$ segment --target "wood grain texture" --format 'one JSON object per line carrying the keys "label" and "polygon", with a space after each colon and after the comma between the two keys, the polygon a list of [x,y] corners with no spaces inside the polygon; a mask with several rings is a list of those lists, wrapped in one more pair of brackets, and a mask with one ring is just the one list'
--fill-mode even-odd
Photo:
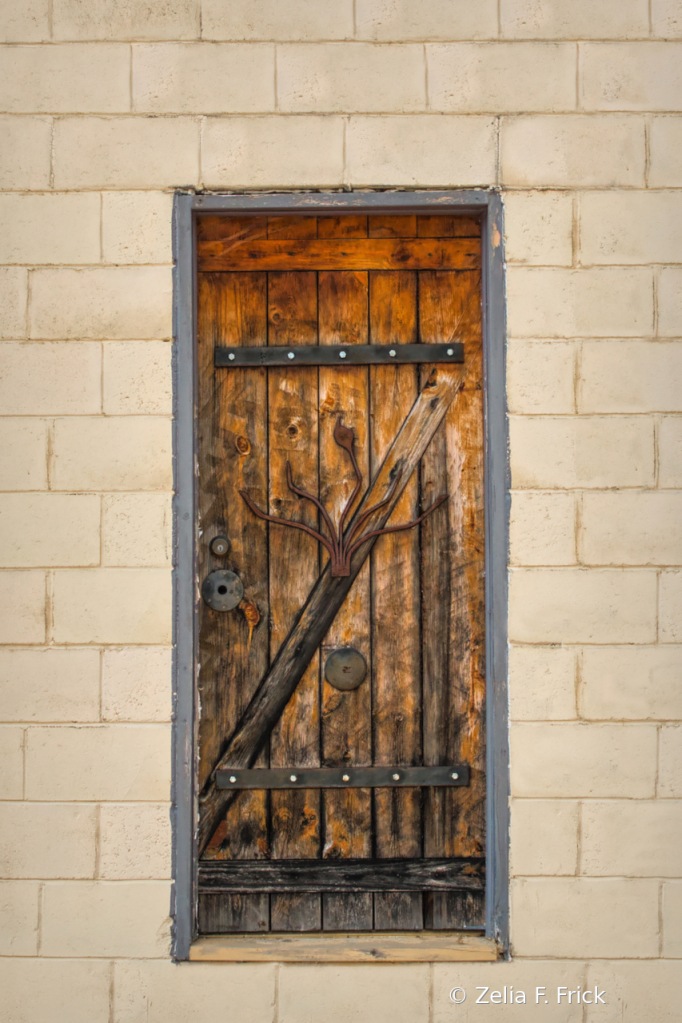
{"label": "wood grain texture", "polygon": [[416,215],[374,215],[369,218],[369,237],[376,238],[415,238],[417,233]]}
{"label": "wood grain texture", "polygon": [[325,238],[292,240],[278,239],[258,240],[226,238],[217,240],[198,240],[199,269],[204,272],[215,271],[279,270],[283,271],[439,269],[471,269],[480,267],[480,238],[410,239]]}
{"label": "wood grain texture", "polygon": [[281,216],[271,216],[267,218],[267,239],[308,239],[317,237],[317,220],[316,216],[296,215],[285,215]]}
{"label": "wood grain texture", "polygon": [[[215,344],[229,338],[233,344],[251,344],[264,333],[266,310],[265,274],[199,276],[198,343],[200,374],[198,450],[202,482],[198,520],[203,534],[199,550],[200,579],[213,569],[227,567],[238,573],[245,586],[245,597],[257,606],[264,622],[268,615],[266,532],[261,524],[230,498],[236,487],[245,486],[264,496],[267,477],[264,422],[253,413],[266,400],[265,372],[240,371],[231,379],[217,375],[211,368]],[[241,611],[225,616],[200,603],[200,639],[202,651],[199,690],[203,712],[199,724],[200,749],[199,778],[202,783],[252,695],[257,680],[268,664],[267,629],[258,627],[248,643],[248,626]],[[244,792],[228,810],[205,854],[210,857],[255,859],[269,855],[265,793]],[[265,915],[262,896],[227,897],[220,911],[223,929],[260,930]],[[213,557],[208,546],[212,536],[225,534],[233,540],[228,558]],[[211,913],[215,907],[206,906],[202,912]]]}
{"label": "wood grain texture", "polygon": [[[316,367],[300,368],[295,374],[283,369],[271,369],[268,374],[268,415],[269,513],[319,528],[315,506],[293,494],[288,486],[286,464],[290,464],[295,485],[317,496],[318,490],[318,375]],[[319,554],[317,542],[305,532],[270,524],[269,529],[270,657],[274,659],[319,573]],[[270,736],[270,767],[320,767],[319,732],[319,677],[320,655],[316,651]],[[270,345],[317,344],[317,281],[315,273],[271,273],[268,277],[268,339]],[[320,850],[320,791],[315,789],[271,791],[271,859],[316,857]],[[293,895],[272,895],[270,909],[272,930],[317,930],[321,924],[320,896],[301,893]]]}
{"label": "wood grain texture", "polygon": [[[369,400],[367,367],[319,368],[320,425],[320,495],[336,524],[357,483],[347,454],[334,442],[333,433],[337,419],[355,431],[354,451],[366,484],[369,479]],[[355,690],[342,693],[327,683],[322,670],[322,758],[325,766],[366,766],[372,763],[371,730],[371,686],[368,679]],[[319,273],[319,345],[368,344],[368,274],[360,271],[335,271]],[[371,793],[368,788],[350,791],[328,790],[323,793],[324,842],[322,855],[328,859],[371,856]],[[365,563],[322,644],[322,665],[335,647],[354,646],[371,666],[369,562]],[[372,894],[351,896],[323,895],[323,928],[329,930],[348,929],[359,930],[372,928]]]}
{"label": "wood grain texture", "polygon": [[297,935],[283,936],[263,935],[244,937],[207,937],[199,939],[190,948],[190,961],[268,962],[461,962],[496,961],[500,954],[495,942],[478,935],[456,934],[446,931],[441,933],[429,932],[416,933],[328,934],[316,937]]}
{"label": "wood grain texture", "polygon": [[479,238],[481,234],[481,223],[479,217],[436,214],[431,215],[423,214],[417,216],[417,235],[422,238],[463,237]]}
{"label": "wood grain texture", "polygon": [[318,238],[368,238],[368,216],[364,214],[346,214],[344,215],[322,216],[318,217]]}

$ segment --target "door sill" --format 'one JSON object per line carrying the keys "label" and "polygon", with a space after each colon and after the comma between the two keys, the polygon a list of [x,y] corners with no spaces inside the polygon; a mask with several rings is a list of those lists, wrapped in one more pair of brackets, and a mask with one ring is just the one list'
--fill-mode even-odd
{"label": "door sill", "polygon": [[494,961],[500,956],[496,942],[479,935],[442,931],[429,933],[395,932],[304,934],[234,935],[229,934],[204,936],[192,943],[189,957],[191,961],[267,962],[416,962]]}

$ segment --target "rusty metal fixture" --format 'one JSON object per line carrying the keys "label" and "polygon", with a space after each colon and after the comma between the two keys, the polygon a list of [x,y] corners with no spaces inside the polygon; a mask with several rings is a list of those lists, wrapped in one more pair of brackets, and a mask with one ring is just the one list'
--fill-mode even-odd
{"label": "rusty metal fixture", "polygon": [[261,616],[257,606],[252,601],[246,600],[242,600],[238,606],[242,612],[249,628],[247,647],[247,653],[250,649],[252,636],[254,630],[260,622]]}
{"label": "rusty metal fixture", "polygon": [[352,647],[340,647],[330,653],[325,663],[325,677],[328,683],[340,691],[351,691],[359,687],[366,677],[367,667],[365,659],[359,651]]}
{"label": "rusty metal fixture", "polygon": [[243,597],[243,585],[239,577],[232,571],[220,569],[212,572],[204,579],[202,586],[202,596],[207,605],[215,611],[222,612],[230,611],[238,606]]}
{"label": "rusty metal fixture", "polygon": [[329,537],[302,523],[265,513],[255,504],[244,490],[239,490],[240,495],[252,512],[262,519],[276,524],[300,529],[310,534],[329,551],[331,563],[331,575],[335,577],[349,576],[352,554],[370,538],[389,533],[410,529],[418,524],[447,499],[447,495],[442,495],[419,517],[408,523],[371,531],[356,539],[362,527],[372,514],[389,504],[397,488],[401,475],[397,473],[390,491],[385,499],[362,512],[345,536],[343,531],[345,520],[361,488],[362,477],[353,448],[355,437],[353,428],[345,427],[337,417],[333,436],[336,443],[349,454],[356,478],[356,484],[350,497],[341,513],[336,530],[327,510],[318,498],[296,486],[293,481],[290,463],[286,462],[287,483],[290,490],[298,496],[310,501],[316,506],[329,533]]}
{"label": "rusty metal fixture", "polygon": [[216,556],[223,557],[229,552],[230,546],[230,542],[228,538],[219,534],[210,541],[210,552]]}

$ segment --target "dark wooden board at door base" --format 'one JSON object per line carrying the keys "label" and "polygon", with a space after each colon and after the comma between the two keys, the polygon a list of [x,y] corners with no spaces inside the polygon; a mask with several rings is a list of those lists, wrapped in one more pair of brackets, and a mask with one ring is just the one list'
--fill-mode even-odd
{"label": "dark wooden board at door base", "polygon": [[[455,883],[454,890],[434,890],[427,882],[395,891],[368,880],[390,858],[407,877],[423,861],[481,860],[484,849],[483,543],[479,242],[475,218],[429,215],[199,217],[199,333],[201,392],[212,396],[201,405],[199,492],[208,480],[210,499],[200,498],[201,572],[210,568],[205,539],[224,531],[234,545],[228,557],[211,567],[233,568],[245,582],[245,599],[256,606],[259,620],[251,632],[245,608],[222,615],[201,606],[202,643],[211,654],[200,655],[200,778],[208,779],[328,556],[308,535],[257,520],[235,492],[244,488],[259,508],[321,528],[317,511],[286,488],[286,461],[297,485],[318,495],[336,519],[355,482],[346,457],[331,437],[338,417],[354,434],[365,488],[375,474],[425,381],[427,372],[414,365],[213,368],[216,349],[264,344],[295,350],[296,346],[465,344],[465,400],[455,404],[406,485],[390,525],[413,519],[445,491],[449,500],[417,529],[379,538],[274,729],[257,766],[289,768],[468,763],[472,769],[471,791],[455,788],[442,797],[421,788],[242,792],[203,853],[199,884],[200,932],[479,929],[483,926],[483,881]],[[295,863],[367,860],[366,888],[305,890],[300,880],[276,887],[277,870],[296,875]],[[332,689],[324,679],[324,659],[336,646],[354,646],[366,657],[367,681],[351,693]],[[247,890],[212,890],[200,879],[221,865],[259,876],[270,871],[271,882]],[[235,298],[235,280],[246,284],[245,294]]]}

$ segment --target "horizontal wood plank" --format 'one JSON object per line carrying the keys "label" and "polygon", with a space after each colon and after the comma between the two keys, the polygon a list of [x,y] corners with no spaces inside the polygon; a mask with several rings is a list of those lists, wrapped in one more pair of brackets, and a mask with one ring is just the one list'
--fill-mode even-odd
{"label": "horizontal wood plank", "polygon": [[485,885],[485,863],[483,858],[453,858],[447,859],[325,860],[227,860],[199,863],[199,892],[294,891],[326,891],[333,892],[447,890],[461,890],[482,891]]}
{"label": "horizontal wood plank", "polygon": [[198,270],[203,271],[350,270],[452,270],[477,269],[481,265],[480,238],[467,238],[371,239],[367,238],[313,239],[281,239],[254,240],[237,237],[216,240],[199,237],[197,242],[198,252]]}
{"label": "horizontal wood plank", "polygon": [[299,934],[293,935],[216,936],[203,937],[191,945],[189,959],[195,961],[228,961],[235,962],[268,961],[291,962],[454,962],[496,961],[500,955],[496,943],[480,935],[430,931],[426,933],[330,933],[315,936]]}

